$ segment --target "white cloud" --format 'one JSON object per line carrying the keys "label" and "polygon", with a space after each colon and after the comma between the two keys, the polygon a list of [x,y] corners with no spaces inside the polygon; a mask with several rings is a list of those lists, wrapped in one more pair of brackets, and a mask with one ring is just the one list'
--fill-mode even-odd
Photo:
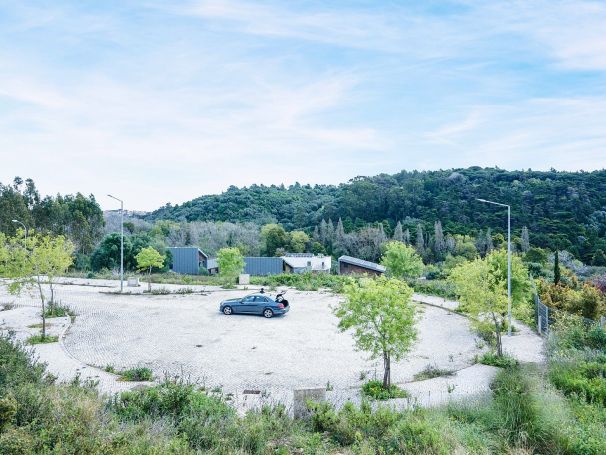
{"label": "white cloud", "polygon": [[[326,4],[303,7],[290,3],[276,4],[227,0],[177,3],[169,7],[108,7],[95,14],[69,4],[42,9],[18,7],[9,28],[0,29],[0,180],[6,181],[17,175],[33,177],[43,191],[106,194],[109,186],[124,195],[131,208],[152,209],[167,201],[180,202],[205,193],[217,193],[232,184],[312,182],[337,183],[353,176],[420,168],[438,168],[481,164],[517,168],[602,168],[606,140],[602,125],[606,112],[603,83],[587,87],[572,80],[539,95],[525,85],[530,76],[540,79],[581,70],[605,71],[605,4],[567,1],[507,2],[466,2],[454,12],[439,14],[392,3],[387,7],[358,8]],[[541,75],[523,66],[541,65]]]}

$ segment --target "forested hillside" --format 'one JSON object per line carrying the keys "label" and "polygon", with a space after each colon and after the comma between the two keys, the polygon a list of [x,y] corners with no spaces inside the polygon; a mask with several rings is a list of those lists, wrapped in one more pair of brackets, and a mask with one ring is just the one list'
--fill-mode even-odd
{"label": "forested hillside", "polygon": [[491,228],[494,233],[505,233],[505,210],[478,202],[476,198],[489,199],[512,205],[512,223],[515,235],[520,236],[523,225],[529,227],[531,244],[544,247],[566,249],[585,261],[590,263],[597,249],[606,251],[606,171],[572,172],[505,171],[500,169],[472,167],[465,169],[433,171],[405,171],[392,175],[383,174],[373,177],[358,177],[340,186],[318,185],[266,186],[256,185],[246,188],[231,187],[220,195],[203,196],[180,205],[163,207],[146,216],[149,221],[162,219],[192,221],[196,220],[267,223],[278,222],[288,230],[303,229],[309,232],[323,220],[342,220],[346,233],[372,223],[381,222],[387,230],[393,229],[398,221],[414,230],[419,220],[430,229],[435,221],[441,221],[445,233],[476,234],[481,230]]}

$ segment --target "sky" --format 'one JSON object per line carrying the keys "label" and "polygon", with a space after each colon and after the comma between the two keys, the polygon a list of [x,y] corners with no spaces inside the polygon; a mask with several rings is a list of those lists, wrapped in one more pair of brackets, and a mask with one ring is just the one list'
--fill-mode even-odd
{"label": "sky", "polygon": [[231,185],[313,183],[339,184],[359,175],[472,166],[497,166],[507,169],[593,170],[606,168],[606,1],[561,0],[457,1],[250,1],[246,0],[132,1],[0,1],[0,182],[7,184],[16,176],[33,178],[42,194],[93,193],[104,209],[116,208],[108,193],[121,197],[130,210],[149,210],[226,190]]}

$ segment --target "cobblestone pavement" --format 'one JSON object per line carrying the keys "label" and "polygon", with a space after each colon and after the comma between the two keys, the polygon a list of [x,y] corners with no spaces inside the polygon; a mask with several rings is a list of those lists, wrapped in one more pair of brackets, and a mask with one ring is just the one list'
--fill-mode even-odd
{"label": "cobblestone pavement", "polygon": [[[259,390],[264,395],[286,402],[296,387],[327,386],[336,402],[355,398],[359,385],[369,378],[381,375],[381,365],[355,349],[351,335],[337,331],[337,320],[330,308],[339,303],[339,297],[327,292],[302,292],[289,290],[287,296],[291,304],[291,311],[283,317],[269,319],[246,315],[225,316],[218,311],[219,302],[226,298],[246,295],[253,290],[225,290],[210,287],[188,286],[196,294],[174,295],[118,295],[110,293],[116,286],[116,281],[72,279],[73,284],[57,286],[58,300],[74,309],[77,314],[75,321],[69,328],[63,341],[63,346],[70,356],[83,364],[101,367],[112,365],[118,370],[136,366],[149,366],[158,378],[165,376],[183,376],[211,387],[218,386],[242,401],[245,389]],[[480,350],[466,318],[433,306],[419,305],[418,339],[412,352],[406,359],[392,365],[392,382],[406,385],[415,374],[428,365],[451,370],[462,370],[467,378],[474,377],[467,387],[458,384],[458,395],[486,391],[495,370],[473,369],[464,373]],[[434,390],[434,396],[446,394],[455,378],[449,381],[425,381],[427,390]],[[19,305],[36,305],[35,299],[9,297],[0,289],[0,303],[13,300]],[[183,285],[153,285],[175,291]],[[427,401],[420,390],[421,401]],[[413,392],[419,385],[409,386]]]}

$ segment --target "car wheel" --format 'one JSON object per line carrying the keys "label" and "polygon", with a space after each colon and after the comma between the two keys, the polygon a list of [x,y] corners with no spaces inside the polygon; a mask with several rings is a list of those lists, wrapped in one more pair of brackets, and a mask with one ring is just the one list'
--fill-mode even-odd
{"label": "car wheel", "polygon": [[274,314],[272,310],[268,308],[263,311],[263,315],[265,318],[269,318],[273,317]]}
{"label": "car wheel", "polygon": [[223,309],[223,313],[226,315],[231,315],[233,311],[231,307],[229,306],[225,306]]}

